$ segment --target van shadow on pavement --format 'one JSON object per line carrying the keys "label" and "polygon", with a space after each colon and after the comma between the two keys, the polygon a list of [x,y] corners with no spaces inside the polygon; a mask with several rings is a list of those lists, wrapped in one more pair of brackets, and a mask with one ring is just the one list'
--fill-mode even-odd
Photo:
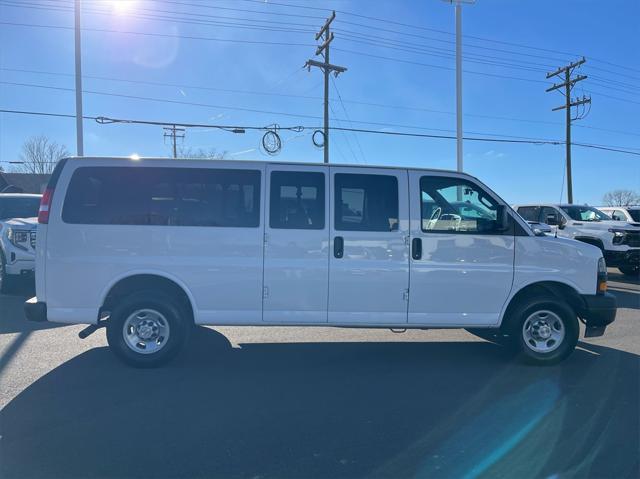
{"label": "van shadow on pavement", "polygon": [[75,357],[32,384],[0,412],[0,477],[12,477],[289,477],[293,478],[376,477],[552,477],[637,477],[639,470],[639,356],[588,344],[559,366],[544,368],[527,366],[511,360],[502,348],[485,342],[455,343],[340,343],[246,344],[232,349],[225,337],[211,329],[198,327],[190,351],[162,370],[135,370],[121,365],[106,348],[98,348]]}

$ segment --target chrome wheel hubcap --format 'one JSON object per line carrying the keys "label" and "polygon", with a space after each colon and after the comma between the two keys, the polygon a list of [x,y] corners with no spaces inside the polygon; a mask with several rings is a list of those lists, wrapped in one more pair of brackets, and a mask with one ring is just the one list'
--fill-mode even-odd
{"label": "chrome wheel hubcap", "polygon": [[565,327],[560,317],[554,312],[547,310],[543,310],[532,313],[524,322],[522,332],[525,344],[532,350],[539,353],[549,353],[557,349],[561,344],[565,336]]}
{"label": "chrome wheel hubcap", "polygon": [[170,329],[169,324],[165,317],[158,311],[150,309],[142,309],[134,311],[125,321],[123,328],[123,336],[128,347],[136,353],[145,354],[149,354],[157,352],[165,346],[170,336]]}

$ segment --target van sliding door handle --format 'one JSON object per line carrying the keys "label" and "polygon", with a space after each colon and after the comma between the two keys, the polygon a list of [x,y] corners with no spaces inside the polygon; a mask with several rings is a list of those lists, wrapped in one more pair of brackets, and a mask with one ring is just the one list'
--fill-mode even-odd
{"label": "van sliding door handle", "polygon": [[334,257],[337,258],[342,258],[344,254],[344,241],[343,237],[337,235],[334,239]]}
{"label": "van sliding door handle", "polygon": [[412,243],[412,257],[414,260],[418,260],[422,258],[422,243],[421,238],[413,238]]}

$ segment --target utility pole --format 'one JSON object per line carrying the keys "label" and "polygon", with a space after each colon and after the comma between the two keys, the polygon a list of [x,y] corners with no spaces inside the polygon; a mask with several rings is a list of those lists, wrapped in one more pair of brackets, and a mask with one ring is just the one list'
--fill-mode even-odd
{"label": "utility pole", "polygon": [[172,138],[173,148],[173,158],[176,159],[177,157],[177,138],[181,138],[181,139],[185,137],[185,128],[177,128],[175,124],[168,127],[163,127],[164,133],[164,138],[168,137]]}
{"label": "utility pole", "polygon": [[457,1],[455,8],[456,32],[456,121],[457,159],[457,172],[463,172],[463,131],[462,96],[462,11],[461,4]]}
{"label": "utility pole", "polygon": [[566,167],[567,189],[567,199],[569,204],[573,204],[572,176],[571,153],[571,124],[573,120],[581,119],[585,116],[576,114],[576,118],[572,118],[571,108],[589,104],[591,103],[591,98],[583,95],[582,98],[578,98],[572,99],[571,92],[575,84],[583,80],[587,79],[587,75],[577,75],[574,79],[572,76],[574,70],[586,62],[584,56],[582,59],[560,68],[553,72],[547,73],[546,78],[548,79],[557,76],[564,79],[563,83],[556,84],[545,90],[548,92],[559,90],[565,97],[565,104],[552,109],[552,111],[557,111],[565,109],[566,129]]}
{"label": "utility pole", "polygon": [[77,156],[83,156],[83,119],[82,96],[82,79],[81,56],[81,0],[75,0],[74,8],[75,24],[75,83],[76,105]]}
{"label": "utility pole", "polygon": [[330,25],[337,15],[334,10],[315,37],[316,41],[322,38],[323,43],[316,48],[315,56],[322,55],[324,61],[320,62],[310,59],[304,65],[310,72],[311,66],[320,68],[324,74],[324,127],[323,131],[324,137],[324,163],[329,163],[329,76],[333,71],[335,76],[346,71],[347,68],[330,64],[330,44],[334,38],[334,34],[330,32]]}

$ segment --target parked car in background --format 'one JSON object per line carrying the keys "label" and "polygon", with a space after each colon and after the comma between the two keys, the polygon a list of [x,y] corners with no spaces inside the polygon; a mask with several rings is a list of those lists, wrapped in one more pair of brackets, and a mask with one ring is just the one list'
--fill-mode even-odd
{"label": "parked car in background", "polygon": [[601,249],[608,266],[617,267],[624,275],[638,276],[640,269],[640,228],[624,222],[615,221],[601,211],[591,206],[570,204],[530,204],[528,205],[514,205],[515,210],[527,221],[537,221],[548,224],[556,235],[563,237],[570,238],[597,246]]}
{"label": "parked car in background", "polygon": [[640,204],[635,206],[624,206],[610,207],[612,206],[599,207],[598,209],[603,212],[610,216],[612,220],[617,221],[621,221],[630,223],[636,226],[640,226]]}
{"label": "parked car in background", "polygon": [[24,306],[29,320],[89,324],[81,338],[106,325],[109,345],[119,358],[135,366],[156,366],[171,359],[186,343],[193,324],[249,326],[321,326],[400,329],[467,328],[475,335],[506,343],[532,363],[551,364],[563,360],[576,348],[582,320],[589,336],[602,335],[617,313],[614,296],[606,292],[606,267],[600,249],[584,243],[536,234],[499,196],[474,177],[457,172],[411,168],[220,160],[215,162],[157,159],[71,158],[58,162],[40,206],[35,295]]}
{"label": "parked car in background", "polygon": [[0,195],[0,291],[5,291],[11,282],[17,277],[28,275],[33,275],[35,267],[35,255],[37,218],[41,195],[31,194],[8,193]]}

